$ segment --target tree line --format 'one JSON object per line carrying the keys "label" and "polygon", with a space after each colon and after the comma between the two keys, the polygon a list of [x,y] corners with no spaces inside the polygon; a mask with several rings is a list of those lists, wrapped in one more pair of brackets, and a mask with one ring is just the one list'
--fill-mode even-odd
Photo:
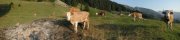
{"label": "tree line", "polygon": [[[97,8],[97,9],[109,11],[116,11],[120,12],[121,11],[125,11],[129,12],[133,9],[129,8],[129,5],[127,8],[127,5],[118,4],[118,3],[108,0],[59,0],[62,1],[69,5],[74,6],[78,6],[78,4],[81,4],[85,6],[86,7],[80,9],[83,10],[88,11],[89,9],[89,7]],[[54,2],[56,0],[25,0],[23,1],[28,1],[41,2],[46,1],[50,2]]]}
{"label": "tree line", "polygon": [[108,0],[60,0],[62,1],[69,5],[73,6],[77,6],[78,4],[82,4],[86,6],[84,7],[91,7],[96,8],[101,10],[112,11],[129,11],[127,12],[131,11],[131,9],[126,7],[127,5],[118,4],[118,3]]}

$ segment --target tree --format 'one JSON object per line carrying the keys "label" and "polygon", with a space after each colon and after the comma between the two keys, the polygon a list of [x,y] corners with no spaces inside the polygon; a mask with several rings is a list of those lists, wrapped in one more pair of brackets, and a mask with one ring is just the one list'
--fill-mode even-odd
{"label": "tree", "polygon": [[[126,5],[119,4],[115,2],[113,2],[109,0],[62,0],[69,5],[74,6],[78,6],[76,5],[81,4],[81,6],[82,7],[82,5],[85,5],[85,8],[89,9],[87,8],[91,7],[96,8],[101,10],[112,11],[132,11],[128,8],[126,8]],[[81,9],[82,9],[82,8],[81,8]]]}

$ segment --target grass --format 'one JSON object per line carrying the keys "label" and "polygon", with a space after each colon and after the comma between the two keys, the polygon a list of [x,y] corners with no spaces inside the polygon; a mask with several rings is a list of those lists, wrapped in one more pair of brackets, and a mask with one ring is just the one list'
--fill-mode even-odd
{"label": "grass", "polygon": [[[19,22],[19,23],[23,23],[30,22],[35,19],[40,18],[45,18],[49,17],[52,13],[56,13],[55,14],[56,17],[60,17],[63,16],[67,8],[63,7],[58,7],[60,6],[53,5],[53,3],[49,2],[34,2],[20,1],[15,1],[14,4],[14,8],[11,9],[10,12],[7,13],[7,14],[0,18],[1,23],[0,24],[1,28],[6,27],[4,26],[14,25]],[[19,2],[21,6],[19,8],[18,6]],[[38,16],[34,16],[35,12],[37,15]]]}
{"label": "grass", "polygon": [[[120,40],[118,39],[126,40],[124,39],[131,40],[135,40],[133,39],[138,40],[177,40],[179,39],[178,34],[179,36],[179,32],[177,28],[179,28],[179,24],[175,24],[174,29],[174,31],[169,31],[171,30],[167,28],[169,27],[166,27],[164,22],[157,20],[152,20],[150,19],[142,21],[135,21],[134,23],[133,19],[130,18],[132,17],[122,16],[117,16],[113,15],[116,17],[109,16],[111,17],[105,16],[107,17],[100,17],[92,18],[94,22],[91,23],[91,25],[93,25],[92,23],[96,24],[95,28],[91,29],[93,30],[93,29],[98,29],[103,30],[99,32],[103,32],[105,36],[104,38],[110,39],[111,40],[115,39]],[[95,30],[96,31],[98,30]]]}
{"label": "grass", "polygon": [[[113,14],[112,15],[109,11],[106,15],[107,16],[95,16],[95,13],[99,11],[98,9],[92,8],[90,6],[90,11],[88,12],[92,13],[90,15],[90,29],[89,33],[91,37],[96,39],[99,40],[176,40],[180,39],[180,24],[176,23],[174,26],[174,31],[170,31],[166,26],[164,22],[157,20],[149,19],[145,20],[133,21],[132,17],[129,17],[125,15],[121,16]],[[28,23],[32,21],[33,20],[41,18],[47,18],[53,13],[55,13],[55,17],[59,19],[61,19],[65,14],[68,8],[60,6],[54,5],[53,3],[49,2],[35,2],[21,1],[5,0],[0,0],[0,3],[8,3],[13,2],[15,3],[15,7],[8,12],[7,14],[2,17],[0,17],[0,27],[1,29],[9,27],[14,25],[19,22],[20,23]],[[19,4],[21,4],[21,7],[16,6]],[[35,13],[37,13],[37,16],[32,15]]]}

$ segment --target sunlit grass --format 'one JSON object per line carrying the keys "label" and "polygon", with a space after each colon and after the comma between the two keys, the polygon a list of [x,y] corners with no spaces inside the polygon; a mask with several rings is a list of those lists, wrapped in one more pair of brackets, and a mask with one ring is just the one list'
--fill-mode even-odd
{"label": "sunlit grass", "polygon": [[[93,8],[90,7],[90,12],[89,10],[90,16],[90,32],[88,33],[92,34],[92,37],[103,40],[104,39],[115,40],[115,39],[119,40],[123,39],[122,40],[128,39],[126,40],[176,40],[180,39],[180,24],[176,23],[175,24],[173,28],[174,28],[174,31],[170,31],[163,21],[150,19],[145,20],[141,20],[133,21],[133,18],[126,15],[121,16],[119,15],[112,14],[109,12],[107,12],[105,16],[97,16],[94,14],[100,10]],[[57,6],[50,2],[36,2],[18,1],[13,1],[15,4],[15,8],[14,8],[7,14],[2,17],[0,17],[0,28],[4,28],[8,27],[13,26],[17,23],[28,23],[32,21],[33,20],[41,18],[47,18],[53,13],[55,13],[56,18],[62,18],[65,14],[65,13],[68,9],[67,7]],[[4,1],[0,0],[0,2],[5,3],[10,2],[8,1]],[[37,13],[37,16],[34,16],[34,13]],[[21,6],[19,7],[16,5],[21,4]]]}
{"label": "sunlit grass", "polygon": [[[6,26],[15,25],[17,23],[25,23],[30,22],[35,19],[40,18],[47,18],[54,13],[55,13],[54,17],[55,16],[58,18],[64,16],[64,15],[67,10],[67,8],[59,6],[53,5],[53,3],[47,2],[33,2],[21,1],[21,4],[20,2],[16,1],[18,2],[14,2],[14,8],[11,9],[10,12],[7,13],[7,14],[0,18],[1,23],[0,24],[1,28],[5,27]],[[20,3],[21,6],[19,8],[18,5]],[[37,15],[38,16],[34,16],[35,12]]]}

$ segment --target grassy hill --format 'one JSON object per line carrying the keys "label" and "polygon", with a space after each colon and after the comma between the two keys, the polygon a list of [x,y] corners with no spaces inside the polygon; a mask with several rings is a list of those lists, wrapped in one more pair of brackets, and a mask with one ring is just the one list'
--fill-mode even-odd
{"label": "grassy hill", "polygon": [[[67,8],[59,6],[57,6],[50,2],[35,2],[21,1],[12,1],[14,3],[13,9],[12,7],[11,9],[6,15],[2,15],[4,16],[0,18],[1,23],[0,24],[1,28],[5,27],[6,26],[13,25],[19,22],[20,23],[24,23],[29,22],[35,19],[40,18],[46,18],[50,16],[50,15],[54,13],[56,17],[57,17],[64,16],[62,15],[66,12],[64,11],[67,11]],[[6,3],[3,3],[1,0],[2,4],[9,4],[11,2],[10,0]],[[22,6],[18,7],[19,3],[21,5]],[[38,16],[34,16],[35,12],[37,15]]]}
{"label": "grassy hill", "polygon": [[[173,28],[174,28],[174,31],[170,31],[163,21],[155,20],[151,19],[135,21],[135,23],[132,18],[133,17],[129,17],[126,15],[121,16],[113,14],[109,12],[108,12],[106,16],[100,17],[102,16],[95,16],[95,12],[98,12],[99,10],[94,8],[90,8],[90,28],[88,32],[88,36],[93,38],[89,39],[89,40],[93,39],[98,40],[176,40],[180,39],[180,24],[176,23],[175,24]],[[35,2],[23,1],[5,0],[0,0],[0,4],[6,4],[12,2],[14,3],[14,8],[11,9],[7,14],[0,17],[0,28],[2,29],[7,28],[14,25],[19,22],[20,24],[29,23],[33,20],[41,18],[48,18],[51,14],[55,13],[55,18],[59,19],[60,20],[64,19],[63,17],[68,9],[69,8],[65,7],[54,5],[54,3],[48,2]],[[37,16],[34,16],[34,13],[37,13]],[[18,7],[18,5],[19,4],[22,6]]]}

